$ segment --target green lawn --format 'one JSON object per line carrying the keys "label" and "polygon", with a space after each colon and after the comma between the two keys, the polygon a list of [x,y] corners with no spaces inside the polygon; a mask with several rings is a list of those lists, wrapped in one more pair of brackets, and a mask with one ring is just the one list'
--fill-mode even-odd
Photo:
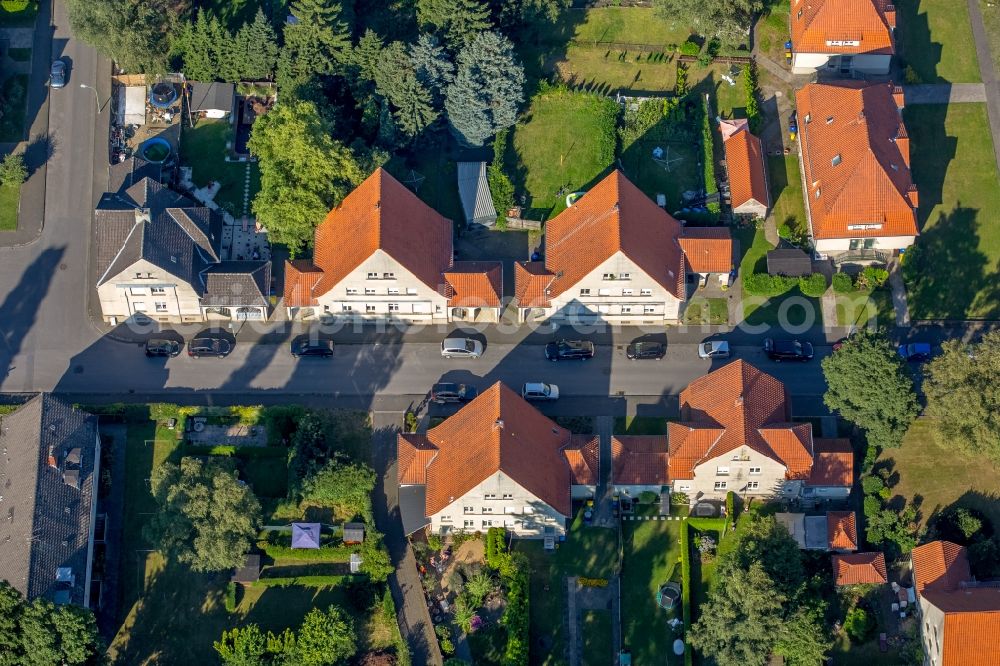
{"label": "green lawn", "polygon": [[944,106],[913,106],[905,108],[904,117],[910,137],[914,180],[920,192],[919,220],[921,224],[921,235],[904,262],[910,312],[915,319],[1000,319],[1000,189],[985,104],[961,104]]}
{"label": "green lawn", "polygon": [[895,315],[892,303],[891,294],[887,289],[881,289],[873,292],[858,291],[845,294],[836,293],[837,326],[863,326],[873,319],[881,326],[894,326]]}
{"label": "green lawn", "polygon": [[728,320],[728,301],[724,298],[695,298],[690,301],[685,309],[684,320],[686,324],[726,324]]}
{"label": "green lawn", "polygon": [[990,47],[991,56],[996,70],[1000,72],[1000,16],[993,0],[979,0],[981,13]]}
{"label": "green lawn", "polygon": [[20,187],[18,186],[0,185],[0,231],[13,231],[17,228]]}
{"label": "green lawn", "polygon": [[679,536],[681,527],[686,524],[678,521],[628,521],[623,523],[624,557],[621,587],[622,626],[624,646],[631,650],[634,664],[670,663],[677,664],[684,662],[672,654],[672,643],[676,637],[666,623],[680,613],[680,609],[667,611],[656,603],[656,594],[662,584],[669,581],[681,582]]}
{"label": "green lawn", "polygon": [[558,45],[567,38],[584,43],[616,42],[658,45],[665,47],[680,44],[687,39],[691,31],[685,28],[677,27],[663,18],[652,8],[637,8],[605,7],[604,8],[572,9],[563,11],[558,20],[539,29],[538,42]]}
{"label": "green lawn", "polygon": [[902,66],[911,65],[922,83],[947,82],[980,82],[980,75],[966,3],[949,0],[900,0],[895,4],[897,13],[897,41]]}
{"label": "green lawn", "polygon": [[668,419],[656,417],[640,416],[632,416],[630,417],[615,417],[613,429],[614,434],[619,435],[666,435],[667,431],[667,423]]}
{"label": "green lawn", "polygon": [[802,183],[800,175],[798,157],[795,153],[785,156],[769,156],[767,165],[772,203],[772,213],[777,225],[785,224],[796,225],[807,228],[808,224],[802,194]]}
{"label": "green lawn", "polygon": [[589,610],[581,613],[581,630],[583,637],[583,666],[604,666],[615,661],[612,631],[612,620],[610,611],[604,610]]}
{"label": "green lawn", "polygon": [[591,187],[610,170],[615,157],[617,105],[611,100],[593,95],[555,90],[536,95],[527,112],[527,121],[516,125],[513,136],[513,155],[507,160],[518,192],[528,192],[529,217],[542,216],[547,219],[565,208],[565,194]]}
{"label": "green lawn", "polygon": [[777,62],[784,62],[785,55],[784,43],[790,38],[789,27],[790,4],[789,0],[780,0],[770,5],[767,15],[759,19],[755,27],[757,43],[761,50]]}
{"label": "green lawn", "polygon": [[[767,299],[751,295],[743,290],[743,320],[750,324],[774,326],[783,322],[793,326],[799,326],[810,320],[816,323],[821,323],[821,308],[818,299],[805,297],[797,287],[784,294]],[[766,253],[774,247],[767,241],[763,229],[741,228],[737,233],[744,255],[740,264],[740,275],[747,275],[757,272],[766,272]]]}
{"label": "green lawn", "polygon": [[[201,119],[195,128],[184,126],[181,138],[181,160],[183,164],[192,168],[192,178],[196,186],[201,187],[212,181],[218,181],[221,186],[215,198],[216,203],[235,217],[250,214],[249,205],[259,188],[259,166],[254,162],[226,162],[225,158],[227,153],[226,144],[231,138],[231,124],[225,120],[207,120]],[[247,169],[251,169],[251,186],[249,194],[248,204],[244,207],[244,192]]]}
{"label": "green lawn", "polygon": [[27,74],[15,74],[5,80],[0,91],[0,108],[3,112],[0,118],[0,142],[19,142],[25,138],[25,120],[27,97],[27,89],[29,78]]}
{"label": "green lawn", "polygon": [[912,500],[917,495],[923,498],[920,508],[921,520],[924,521],[934,513],[959,501],[962,505],[980,510],[991,519],[994,525],[1000,525],[1000,469],[983,456],[968,455],[951,445],[941,445],[934,438],[929,419],[921,418],[912,424],[899,449],[886,449],[881,455],[881,460],[891,461],[893,471],[899,475],[899,483],[892,488],[892,493]]}

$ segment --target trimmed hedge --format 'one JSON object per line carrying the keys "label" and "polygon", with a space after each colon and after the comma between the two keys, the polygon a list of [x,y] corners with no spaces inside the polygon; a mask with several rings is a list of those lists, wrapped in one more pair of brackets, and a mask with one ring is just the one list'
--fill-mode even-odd
{"label": "trimmed hedge", "polygon": [[814,273],[808,276],[803,276],[799,278],[799,287],[803,294],[809,297],[818,298],[822,296],[827,291],[827,284],[825,276],[820,273]]}
{"label": "trimmed hedge", "polygon": [[231,446],[222,445],[218,446],[185,446],[182,452],[186,455],[198,455],[219,456],[243,458],[283,458],[288,456],[289,448],[283,447]]}
{"label": "trimmed hedge", "polygon": [[746,101],[745,111],[748,121],[748,125],[751,133],[758,134],[762,120],[759,109],[758,98],[758,85],[756,69],[753,63],[744,64],[742,71],[744,82]]}
{"label": "trimmed hedge", "polygon": [[351,554],[360,552],[360,546],[330,546],[317,549],[294,549],[286,546],[267,544],[258,544],[264,551],[267,556],[275,560],[280,559],[321,562],[342,563],[349,562]]}
{"label": "trimmed hedge", "polygon": [[[704,99],[703,104],[702,141],[704,165],[704,184],[706,195],[711,195],[717,191],[714,158],[714,139],[712,131],[712,111],[709,99]],[[713,216],[717,216],[721,211],[721,206],[718,202],[706,203],[706,208]]]}
{"label": "trimmed hedge", "polygon": [[349,575],[320,575],[310,576],[288,577],[261,578],[249,585],[256,587],[288,587],[292,586],[313,587],[325,587],[339,585],[363,580],[367,577],[357,574]]}
{"label": "trimmed hedge", "polygon": [[743,287],[750,295],[771,297],[781,295],[789,291],[798,285],[798,278],[789,277],[764,273],[755,273],[743,276]]}
{"label": "trimmed hedge", "polygon": [[839,272],[832,276],[832,286],[835,292],[840,293],[851,293],[854,289],[854,285],[851,276],[845,273]]}
{"label": "trimmed hedge", "polygon": [[225,608],[230,613],[235,611],[237,604],[237,586],[235,582],[227,583],[225,598]]}

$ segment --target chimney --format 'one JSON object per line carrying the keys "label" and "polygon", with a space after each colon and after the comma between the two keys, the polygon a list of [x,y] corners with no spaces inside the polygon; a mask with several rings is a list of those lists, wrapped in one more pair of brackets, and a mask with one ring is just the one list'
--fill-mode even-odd
{"label": "chimney", "polygon": [[892,96],[895,103],[898,109],[902,110],[905,106],[905,97],[904,92],[902,86],[894,86],[892,92]]}
{"label": "chimney", "polygon": [[497,418],[494,424],[494,427],[498,429],[503,429],[504,427],[504,422],[501,418]]}
{"label": "chimney", "polygon": [[151,216],[149,208],[135,208],[135,219],[136,223],[140,223],[145,222],[147,223],[151,221]]}
{"label": "chimney", "polygon": [[910,188],[907,192],[907,196],[910,202],[914,209],[918,208],[919,204],[918,190],[917,190],[916,186],[911,184]]}
{"label": "chimney", "polygon": [[48,452],[48,465],[54,468],[58,468],[58,463],[54,451],[54,446],[50,445]]}
{"label": "chimney", "polygon": [[886,6],[884,11],[885,15],[886,22],[889,27],[894,30],[896,27],[896,10],[894,5],[891,4]]}

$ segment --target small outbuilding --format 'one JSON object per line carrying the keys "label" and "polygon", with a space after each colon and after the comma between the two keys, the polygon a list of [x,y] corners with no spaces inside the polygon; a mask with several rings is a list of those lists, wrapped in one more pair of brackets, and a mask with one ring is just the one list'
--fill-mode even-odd
{"label": "small outbuilding", "polygon": [[320,541],[321,527],[319,523],[292,523],[292,537],[291,548],[317,549],[320,548]]}
{"label": "small outbuilding", "polygon": [[[494,205],[488,182],[486,162],[457,162],[457,179],[460,198],[468,225],[477,224],[489,227],[495,225],[498,215]],[[506,214],[506,210],[499,213]]]}
{"label": "small outbuilding", "polygon": [[259,578],[261,567],[261,557],[259,553],[247,553],[243,566],[235,570],[231,577],[231,582],[240,583],[251,583],[256,582]]}
{"label": "small outbuilding", "polygon": [[766,257],[768,273],[772,275],[781,275],[791,277],[807,276],[812,274],[812,261],[808,254],[798,248],[785,248],[783,249],[776,249],[768,252]]}
{"label": "small outbuilding", "polygon": [[342,539],[345,544],[359,544],[363,542],[364,538],[364,525],[361,523],[346,523],[343,527],[343,535]]}
{"label": "small outbuilding", "polygon": [[193,113],[204,114],[205,117],[220,119],[229,116],[233,109],[235,88],[233,83],[207,82],[190,82],[188,86],[188,98],[189,110]]}
{"label": "small outbuilding", "polygon": [[349,561],[349,565],[350,573],[354,574],[359,572],[363,560],[360,554],[356,553],[351,553]]}

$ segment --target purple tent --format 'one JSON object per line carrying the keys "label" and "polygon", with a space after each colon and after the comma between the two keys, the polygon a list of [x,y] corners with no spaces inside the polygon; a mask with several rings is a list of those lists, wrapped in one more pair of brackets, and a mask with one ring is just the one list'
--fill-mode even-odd
{"label": "purple tent", "polygon": [[320,535],[321,527],[319,523],[292,523],[292,548],[303,548],[316,549],[320,548]]}

